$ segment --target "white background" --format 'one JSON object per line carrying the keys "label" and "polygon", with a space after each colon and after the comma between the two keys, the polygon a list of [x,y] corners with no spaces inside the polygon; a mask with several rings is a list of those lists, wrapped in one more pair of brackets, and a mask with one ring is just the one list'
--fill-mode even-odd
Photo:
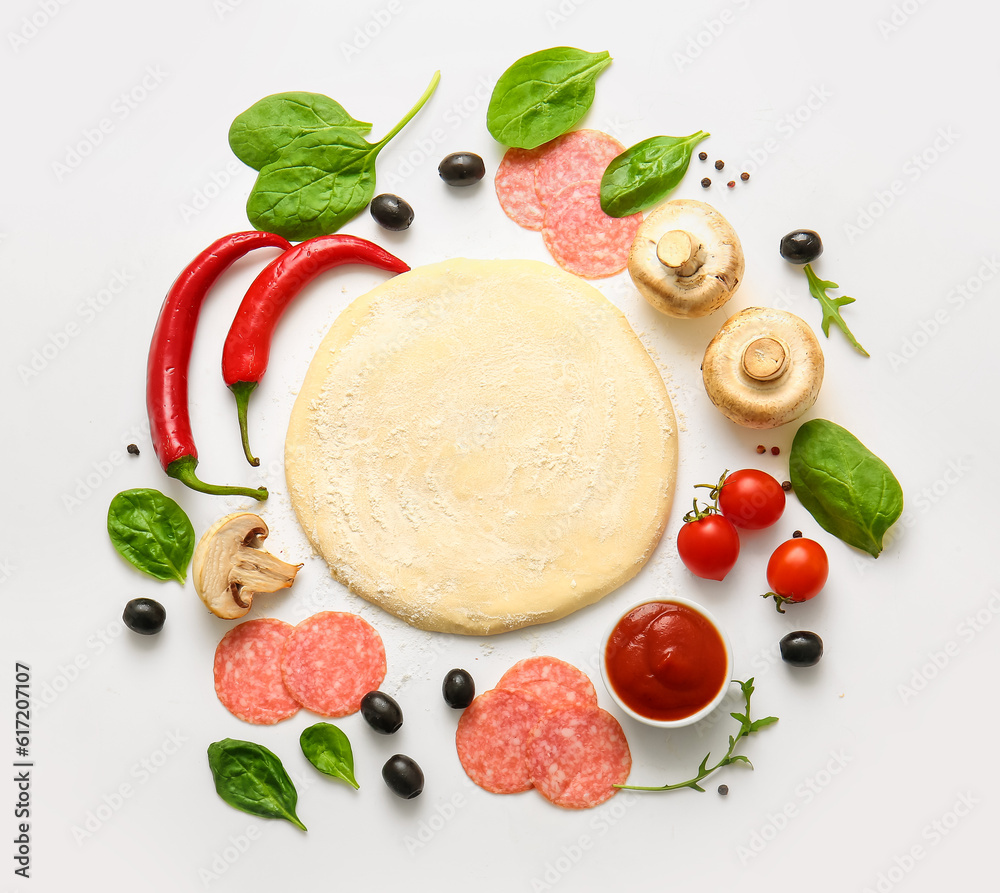
{"label": "white background", "polygon": [[[998,636],[993,457],[997,277],[996,8],[983,2],[651,2],[359,3],[184,0],[166,5],[15,0],[0,18],[4,125],[0,249],[5,320],[0,330],[3,407],[2,669],[11,729],[15,660],[32,667],[31,881],[14,877],[15,787],[8,782],[0,811],[0,890],[259,890],[328,884],[339,889],[537,890],[782,888],[800,880],[816,891],[933,890],[974,885],[993,860],[1000,773],[994,750]],[[469,190],[449,190],[435,174],[438,160],[455,149],[480,152],[492,174],[502,154],[485,129],[486,98],[499,74],[519,56],[555,44],[612,52],[585,125],[608,130],[628,145],[653,134],[713,133],[699,148],[727,162],[722,174],[696,160],[675,196],[712,201],[738,229],[747,257],[745,284],[725,310],[700,321],[670,321],[645,305],[625,274],[596,284],[628,317],[660,365],[682,424],[678,493],[664,541],[640,576],[602,602],[561,622],[485,640],[419,633],[344,591],[310,552],[289,508],[281,464],[283,434],[296,388],[321,337],[338,312],[385,275],[356,269],[330,273],[304,293],[279,326],[269,372],[250,407],[259,471],[243,463],[232,401],[217,372],[223,334],[261,259],[241,261],[220,284],[203,313],[191,374],[194,424],[205,480],[267,484],[272,549],[305,565],[293,589],[252,611],[294,622],[320,609],[357,610],[383,633],[389,660],[385,688],[402,703],[407,722],[392,740],[375,736],[357,715],[339,723],[355,744],[360,792],[314,774],[296,746],[310,713],[272,727],[250,727],[226,713],[212,691],[212,651],[228,624],[205,613],[192,588],[145,578],[120,561],[105,533],[105,510],[118,490],[156,486],[182,502],[199,533],[222,514],[250,503],[194,494],[162,475],[143,429],[145,352],[163,294],[181,268],[214,238],[248,227],[243,208],[254,174],[233,159],[225,139],[231,118],[262,96],[287,89],[326,92],[384,134],[441,69],[438,93],[378,160],[379,187],[404,194],[417,211],[411,231],[386,235],[363,213],[344,231],[375,239],[415,266],[453,256],[547,258],[539,234],[519,229],[500,212],[489,179]],[[486,691],[517,658],[549,653],[590,668],[611,616],[642,597],[678,593],[702,601],[729,628],[740,678],[757,677],[754,713],[782,719],[744,745],[756,768],[729,767],[697,791],[616,798],[595,811],[563,812],[534,793],[498,798],[469,785],[453,751],[456,719],[438,693],[446,669],[465,665]],[[844,314],[872,358],[861,358],[835,329],[825,341],[826,383],[812,413],[846,426],[892,466],[905,489],[906,511],[877,562],[824,534],[793,499],[778,528],[745,537],[740,565],[722,585],[692,579],[672,547],[693,484],[740,466],[759,466],[783,480],[794,424],[763,435],[735,427],[710,407],[697,371],[704,346],[729,313],[750,305],[785,306],[819,327],[820,308],[776,250],[781,234],[803,226],[819,230],[827,247],[815,269],[858,300]],[[224,736],[252,738],[276,751],[299,781],[299,813],[310,832],[236,812],[215,796],[204,750]],[[699,726],[666,734],[625,721],[637,784],[686,779],[709,749],[719,756],[734,725],[724,711]],[[779,615],[758,598],[769,551],[798,526],[829,549],[831,580],[817,600]],[[396,800],[378,778],[382,761],[398,750],[417,758],[428,777],[423,797]],[[793,670],[776,659],[777,639],[795,627],[819,631],[827,654],[814,670]],[[160,599],[169,613],[163,634],[145,640],[122,628],[123,604],[139,595]],[[756,456],[756,444],[781,447],[781,456]],[[10,734],[0,757],[16,760]]]}

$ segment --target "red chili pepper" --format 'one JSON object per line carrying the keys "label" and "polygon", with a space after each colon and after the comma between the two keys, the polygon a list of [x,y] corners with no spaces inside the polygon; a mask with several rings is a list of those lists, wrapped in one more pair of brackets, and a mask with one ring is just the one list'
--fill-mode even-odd
{"label": "red chili pepper", "polygon": [[248,462],[256,466],[260,461],[251,454],[248,439],[247,416],[249,398],[266,371],[269,358],[271,339],[278,321],[291,302],[306,284],[325,271],[344,264],[363,264],[395,273],[407,272],[411,267],[369,240],[346,235],[328,235],[314,238],[301,243],[274,260],[259,274],[246,293],[227,336],[223,350],[222,367],[224,380],[236,397],[242,443]]}
{"label": "red chili pepper", "polygon": [[211,244],[185,268],[167,293],[154,330],[149,352],[147,370],[147,409],[153,448],[165,472],[195,490],[216,495],[244,495],[259,499],[267,499],[267,490],[213,485],[200,481],[195,473],[198,460],[189,418],[187,377],[197,321],[205,297],[220,275],[237,260],[256,248],[267,247],[289,248],[290,244],[282,237],[269,233],[250,231],[228,235]]}

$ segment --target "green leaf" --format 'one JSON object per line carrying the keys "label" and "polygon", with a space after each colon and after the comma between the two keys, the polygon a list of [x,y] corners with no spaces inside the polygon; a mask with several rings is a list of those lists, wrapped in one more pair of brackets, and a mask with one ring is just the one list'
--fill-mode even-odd
{"label": "green leaf", "polygon": [[850,432],[829,420],[815,419],[803,424],[795,434],[789,458],[790,478],[793,490],[801,503],[825,530],[847,543],[877,557],[883,549],[884,535],[903,511],[903,490],[886,464],[869,450]]}
{"label": "green leaf", "polygon": [[107,520],[108,534],[115,549],[130,563],[142,572],[161,580],[177,580],[181,584],[185,583],[187,568],[195,548],[195,536],[192,524],[183,510],[176,502],[155,489],[140,488],[120,492],[112,500],[109,506]]}
{"label": "green leaf", "polygon": [[355,130],[344,126],[329,127],[296,137],[278,153],[277,157],[261,169],[247,202],[248,219],[255,228],[278,234],[292,241],[300,241],[334,232],[367,206],[375,192],[375,162],[378,154],[420,110],[436,89],[441,75],[437,72],[422,96],[398,124],[379,143],[369,143]]}
{"label": "green leaf", "polygon": [[322,94],[306,92],[288,92],[270,95],[258,101],[234,120],[229,130],[229,143],[236,156],[247,165],[259,171],[264,166],[275,159],[280,152],[296,138],[304,134],[332,127],[346,127],[362,134],[370,132],[371,124],[354,119],[338,102]]}
{"label": "green leaf", "polygon": [[601,207],[611,217],[625,217],[655,205],[679,184],[687,170],[694,147],[710,135],[702,130],[685,137],[655,136],[639,142],[612,160],[603,174],[600,187]]}
{"label": "green leaf", "polygon": [[533,149],[566,132],[579,122],[593,103],[597,76],[613,61],[608,52],[592,53],[569,47],[555,47],[525,56],[514,63],[502,74],[494,88],[487,110],[487,128],[496,140],[506,146]]}
{"label": "green leaf", "polygon": [[730,716],[738,721],[742,724],[746,724],[748,721],[747,716],[741,713],[731,712]]}
{"label": "green leaf", "polygon": [[210,745],[208,749],[209,762],[217,792],[226,803],[249,814],[270,818],[283,818],[305,832],[306,828],[296,815],[297,792],[279,758],[267,748],[252,742],[226,738]]}
{"label": "green leaf", "polygon": [[303,730],[300,736],[300,745],[304,754],[311,764],[323,774],[343,780],[358,790],[359,785],[355,778],[353,752],[348,738],[344,732],[334,725],[324,722],[320,722]]}
{"label": "green leaf", "polygon": [[823,316],[821,324],[824,335],[829,338],[829,328],[832,321],[840,328],[854,347],[867,358],[871,355],[862,347],[848,327],[841,315],[840,308],[856,301],[851,297],[830,298],[826,294],[826,290],[840,288],[837,284],[831,281],[818,279],[810,265],[806,264],[804,268],[806,274],[810,292],[821,304]]}
{"label": "green leaf", "polygon": [[740,762],[744,763],[753,767],[750,761],[745,755],[739,754],[733,754],[728,760],[729,763]]}
{"label": "green leaf", "polygon": [[752,722],[748,731],[751,733],[755,732],[762,728],[772,724],[778,721],[778,717],[770,716]]}

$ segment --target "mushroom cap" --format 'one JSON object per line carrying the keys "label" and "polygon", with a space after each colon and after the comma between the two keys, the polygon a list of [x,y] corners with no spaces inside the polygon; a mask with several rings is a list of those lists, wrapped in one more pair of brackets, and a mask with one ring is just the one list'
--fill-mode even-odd
{"label": "mushroom cap", "polygon": [[[708,315],[723,306],[738,288],[744,273],[744,256],[738,236],[727,220],[712,205],[694,200],[674,200],[666,203],[653,210],[641,225],[632,245],[628,263],[628,269],[633,282],[649,303],[664,314],[679,318],[694,318]],[[687,233],[691,238],[693,256],[690,265],[669,266],[662,249],[658,256],[658,247],[664,237],[675,232]],[[669,246],[674,254],[679,248],[675,239]]]}
{"label": "mushroom cap", "polygon": [[769,308],[749,307],[729,318],[706,348],[702,369],[706,392],[717,408],[732,421],[749,428],[766,429],[777,427],[798,418],[813,405],[819,393],[824,374],[824,359],[821,347],[813,331],[801,318],[785,311]]}
{"label": "mushroom cap", "polygon": [[249,612],[255,592],[271,592],[291,585],[299,566],[287,564],[261,548],[261,543],[270,533],[263,519],[252,513],[241,512],[225,516],[209,528],[198,542],[193,556],[192,575],[195,588],[199,596],[212,613],[224,619],[237,619]]}

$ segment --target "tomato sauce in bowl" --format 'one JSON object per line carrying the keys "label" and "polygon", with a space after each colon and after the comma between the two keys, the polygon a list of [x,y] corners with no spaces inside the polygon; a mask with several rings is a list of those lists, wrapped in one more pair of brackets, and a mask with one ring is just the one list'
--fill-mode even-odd
{"label": "tomato sauce in bowl", "polygon": [[695,603],[680,598],[646,601],[631,608],[619,617],[605,638],[602,650],[601,670],[607,688],[618,704],[633,717],[654,725],[671,727],[691,724],[711,712],[723,698],[732,675],[731,649],[724,633],[711,615]]}

